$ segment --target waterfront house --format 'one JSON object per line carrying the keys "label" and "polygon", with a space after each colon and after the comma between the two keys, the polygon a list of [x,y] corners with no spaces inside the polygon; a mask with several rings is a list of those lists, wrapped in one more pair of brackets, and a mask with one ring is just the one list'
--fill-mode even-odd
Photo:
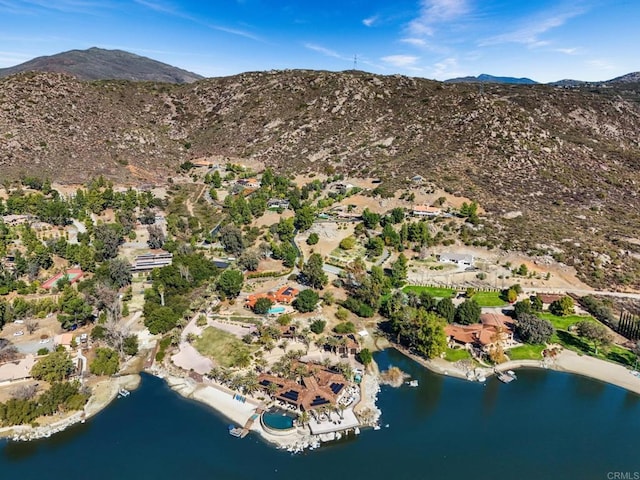
{"label": "waterfront house", "polygon": [[[307,411],[324,407],[334,407],[339,400],[348,382],[343,375],[329,370],[320,365],[297,362],[291,368],[306,367],[306,373],[302,375],[300,381],[281,378],[271,374],[263,373],[258,376],[259,385],[281,402],[292,405],[301,410]],[[271,383],[275,386],[274,392],[269,392]]]}
{"label": "waterfront house", "polygon": [[466,325],[450,324],[445,327],[445,333],[450,347],[462,347],[467,348],[476,347],[487,353],[494,349],[499,342],[503,347],[507,348],[515,344],[513,332],[514,330],[514,320],[510,317],[501,314],[487,313],[480,316],[481,323]]}

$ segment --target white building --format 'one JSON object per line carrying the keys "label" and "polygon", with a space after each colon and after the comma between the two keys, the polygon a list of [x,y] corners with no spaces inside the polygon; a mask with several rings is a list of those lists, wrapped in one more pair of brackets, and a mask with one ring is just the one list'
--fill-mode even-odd
{"label": "white building", "polygon": [[457,265],[460,267],[464,267],[471,266],[474,261],[474,256],[469,254],[445,253],[439,255],[439,261],[442,263],[452,263]]}

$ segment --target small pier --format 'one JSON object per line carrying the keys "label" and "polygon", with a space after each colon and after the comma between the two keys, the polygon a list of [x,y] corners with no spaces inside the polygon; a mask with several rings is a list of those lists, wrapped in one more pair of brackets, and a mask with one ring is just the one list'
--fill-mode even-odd
{"label": "small pier", "polygon": [[517,378],[516,374],[512,371],[510,370],[506,372],[502,372],[497,370],[493,370],[496,375],[499,381],[503,382],[503,383],[507,384],[517,379]]}

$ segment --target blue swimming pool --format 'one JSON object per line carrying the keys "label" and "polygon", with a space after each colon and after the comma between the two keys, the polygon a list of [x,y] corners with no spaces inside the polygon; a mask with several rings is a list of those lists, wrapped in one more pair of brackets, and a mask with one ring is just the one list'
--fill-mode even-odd
{"label": "blue swimming pool", "polygon": [[294,417],[292,413],[279,410],[272,410],[262,413],[262,420],[265,425],[270,428],[278,430],[287,430],[293,428],[294,424]]}
{"label": "blue swimming pool", "polygon": [[280,314],[285,312],[285,307],[279,306],[275,306],[277,307],[272,307],[268,310],[268,314]]}

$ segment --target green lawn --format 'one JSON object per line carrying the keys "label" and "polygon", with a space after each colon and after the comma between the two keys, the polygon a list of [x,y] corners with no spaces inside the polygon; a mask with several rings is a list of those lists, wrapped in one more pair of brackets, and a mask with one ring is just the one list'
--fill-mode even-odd
{"label": "green lawn", "polygon": [[456,292],[456,290],[450,288],[440,287],[434,287],[420,286],[408,285],[403,288],[404,293],[413,292],[419,295],[422,292],[427,292],[434,297],[443,298],[448,298],[453,297]]}
{"label": "green lawn", "polygon": [[509,304],[500,298],[500,292],[479,292],[472,296],[473,301],[474,300],[482,307],[501,307]]}
{"label": "green lawn", "polygon": [[450,362],[454,362],[462,360],[470,359],[471,357],[470,353],[465,349],[457,349],[447,348],[444,359]]}
{"label": "green lawn", "polygon": [[207,327],[203,332],[201,336],[194,341],[193,345],[201,354],[212,358],[215,362],[224,367],[230,367],[235,366],[239,359],[252,353],[252,349],[246,344],[232,334],[213,327]]}
{"label": "green lawn", "polygon": [[551,342],[560,344],[564,347],[577,353],[596,357],[597,358],[614,362],[627,366],[635,366],[636,356],[629,350],[617,345],[602,346],[598,348],[598,352],[596,356],[593,343],[567,331],[559,330],[552,337]]}
{"label": "green lawn", "polygon": [[556,316],[548,312],[544,312],[535,314],[539,317],[547,320],[551,322],[555,329],[560,330],[567,330],[572,325],[584,320],[589,321],[596,321],[594,318],[588,315],[578,315]]}
{"label": "green lawn", "polygon": [[542,351],[547,347],[544,345],[533,345],[528,344],[510,349],[506,352],[511,360],[525,360],[527,359],[538,360],[542,359]]}

